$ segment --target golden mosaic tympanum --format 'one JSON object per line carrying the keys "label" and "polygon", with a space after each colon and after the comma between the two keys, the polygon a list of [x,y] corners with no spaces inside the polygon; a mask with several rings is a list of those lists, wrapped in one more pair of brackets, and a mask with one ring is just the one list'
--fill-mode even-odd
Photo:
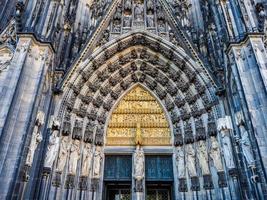
{"label": "golden mosaic tympanum", "polygon": [[[114,110],[110,119],[107,132],[107,145],[114,146],[135,146],[137,139],[141,145],[146,146],[157,146],[170,145],[170,130],[168,122],[162,107],[156,99],[146,89],[139,85],[128,92],[119,103]],[[141,133],[141,139],[140,136],[140,131]],[[138,139],[135,137],[138,136]]]}

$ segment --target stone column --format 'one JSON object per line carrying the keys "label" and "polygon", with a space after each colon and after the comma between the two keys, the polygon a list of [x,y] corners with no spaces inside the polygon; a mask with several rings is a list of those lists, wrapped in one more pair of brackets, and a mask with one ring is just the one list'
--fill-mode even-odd
{"label": "stone column", "polygon": [[21,163],[25,162],[25,157],[21,157],[23,150],[29,143],[35,120],[40,99],[40,93],[43,87],[44,79],[50,65],[51,60],[53,57],[53,52],[49,44],[44,44],[36,41],[34,37],[30,35],[20,35],[18,45],[13,59],[12,59],[9,74],[6,80],[6,83],[2,89],[6,95],[1,95],[0,99],[1,105],[0,111],[2,120],[1,125],[0,159],[0,199],[10,198],[12,194],[13,188],[18,177],[19,173],[18,169]]}

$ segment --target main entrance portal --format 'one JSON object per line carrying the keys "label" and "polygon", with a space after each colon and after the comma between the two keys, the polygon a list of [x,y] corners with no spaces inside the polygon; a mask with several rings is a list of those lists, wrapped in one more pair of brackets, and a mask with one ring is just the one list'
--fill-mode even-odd
{"label": "main entrance portal", "polygon": [[[106,155],[105,160],[105,166],[104,175],[106,200],[127,200],[132,198],[132,193],[129,191],[134,191],[138,195],[143,195],[146,199],[161,200],[171,200],[171,191],[173,179],[173,169],[171,153],[161,152],[162,148],[170,148],[171,140],[169,124],[163,108],[155,97],[146,89],[142,85],[137,85],[132,88],[119,102],[112,113],[107,131],[106,149],[116,149],[116,155]],[[126,149],[132,149],[123,155],[119,155]],[[156,152],[152,151],[156,148]],[[158,155],[159,152],[163,155]]]}

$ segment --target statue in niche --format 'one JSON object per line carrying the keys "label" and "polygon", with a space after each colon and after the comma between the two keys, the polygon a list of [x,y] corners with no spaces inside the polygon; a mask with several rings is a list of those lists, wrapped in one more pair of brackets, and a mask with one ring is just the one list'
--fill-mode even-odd
{"label": "statue in niche", "polygon": [[165,24],[163,20],[159,20],[158,23],[158,31],[161,32],[165,32]]}
{"label": "statue in niche", "polygon": [[53,120],[52,125],[52,133],[49,139],[49,141],[48,145],[45,159],[44,163],[44,167],[50,168],[51,169],[56,158],[59,148],[59,144],[60,140],[58,136],[59,132],[59,125],[60,127],[59,121],[55,120]]}
{"label": "statue in niche", "polygon": [[93,173],[93,178],[100,178],[101,166],[101,165],[103,158],[103,154],[101,146],[96,146],[96,149],[94,155]]}
{"label": "statue in niche", "polygon": [[137,145],[134,155],[134,176],[136,180],[139,180],[137,181],[143,180],[144,176],[144,152],[140,145]]}
{"label": "statue in niche", "polygon": [[187,167],[190,177],[194,177],[197,176],[195,162],[195,156],[196,158],[194,147],[193,149],[193,144],[188,144],[187,146],[186,144],[186,149],[187,163]]}
{"label": "statue in niche", "polygon": [[73,140],[72,144],[71,145],[70,151],[69,166],[69,174],[74,175],[76,174],[77,167],[78,161],[80,158],[80,140]]}
{"label": "statue in niche", "polygon": [[135,19],[138,21],[143,21],[144,14],[144,10],[143,6],[139,1],[135,6],[134,13]]}
{"label": "statue in niche", "polygon": [[39,143],[42,141],[41,128],[44,123],[44,113],[40,111],[37,114],[37,119],[36,117],[34,129],[32,135],[31,142],[30,144],[28,153],[26,159],[26,163],[24,163],[28,166],[31,166],[33,161],[34,155],[34,154]]}
{"label": "statue in niche", "polygon": [[153,10],[154,6],[153,8],[153,1],[152,0],[148,0],[147,3],[147,10]]}
{"label": "statue in niche", "polygon": [[221,129],[220,132],[221,133],[223,149],[224,155],[226,166],[230,169],[235,168],[233,157],[231,145],[231,142],[229,136],[229,130],[227,129]]}
{"label": "statue in niche", "polygon": [[185,176],[185,168],[184,155],[185,157],[184,152],[184,150],[182,146],[178,146],[180,147],[177,147],[176,156],[176,164],[178,173],[178,177],[180,178],[184,178]]}
{"label": "statue in niche", "polygon": [[131,27],[131,18],[129,17],[124,17],[124,27]]}
{"label": "statue in niche", "polygon": [[217,171],[223,171],[223,167],[220,155],[220,149],[219,144],[216,138],[217,137],[212,137],[210,138],[211,142],[211,148],[209,154],[213,161],[215,168],[216,166]]}
{"label": "statue in niche", "polygon": [[198,157],[199,161],[202,171],[203,175],[205,175],[210,174],[209,170],[208,159],[207,149],[206,146],[205,141],[201,140],[200,142],[199,140],[198,151]]}
{"label": "statue in niche", "polygon": [[131,0],[126,0],[124,6],[125,10],[131,10],[132,8]]}
{"label": "statue in niche", "polygon": [[249,136],[248,132],[243,124],[242,124],[238,127],[240,127],[241,137],[240,141],[242,149],[243,154],[249,166],[254,166],[255,162],[253,155],[251,146],[249,138]]}
{"label": "statue in niche", "polygon": [[154,27],[154,16],[152,15],[147,15],[147,27]]}
{"label": "statue in niche", "polygon": [[57,168],[56,171],[58,172],[62,172],[64,169],[66,162],[68,154],[69,148],[69,137],[67,136],[62,136],[62,140],[61,141],[59,153],[58,158]]}
{"label": "statue in niche", "polygon": [[83,151],[82,165],[81,176],[89,176],[91,168],[92,158],[93,157],[92,144],[88,143],[85,143]]}

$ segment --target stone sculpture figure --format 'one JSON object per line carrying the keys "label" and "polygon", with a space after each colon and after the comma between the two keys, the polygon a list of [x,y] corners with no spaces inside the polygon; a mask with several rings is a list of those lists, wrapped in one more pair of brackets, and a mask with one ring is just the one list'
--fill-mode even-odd
{"label": "stone sculpture figure", "polygon": [[193,144],[189,144],[185,146],[187,147],[186,148],[187,164],[186,162],[187,166],[187,167],[190,177],[194,177],[197,176],[195,162],[195,158],[196,156],[195,151],[193,147]]}
{"label": "stone sculpture figure", "polygon": [[176,156],[176,164],[178,173],[178,177],[180,178],[184,178],[185,176],[185,166],[184,155],[185,157],[184,152],[184,150],[182,146],[178,146],[180,147],[177,147]]}
{"label": "stone sculpture figure", "polygon": [[134,10],[135,18],[137,21],[143,21],[144,10],[143,5],[142,5],[139,3],[137,3]]}
{"label": "stone sculpture figure", "polygon": [[214,165],[217,170],[217,171],[221,172],[219,171],[224,171],[223,168],[223,167],[220,155],[220,149],[219,144],[216,138],[214,137],[212,137],[210,138],[211,142],[211,147],[210,152],[209,154],[213,161]]}
{"label": "stone sculpture figure", "polygon": [[32,135],[31,143],[30,144],[28,153],[26,159],[26,163],[24,163],[28,166],[31,166],[33,161],[35,151],[39,143],[42,141],[41,128],[44,123],[44,113],[40,111],[37,114],[37,119],[36,117],[34,129]]}
{"label": "stone sculpture figure", "polygon": [[154,27],[154,16],[152,15],[147,15],[147,26],[150,27]]}
{"label": "stone sculpture figure", "polygon": [[131,10],[132,9],[131,0],[126,0],[124,6],[125,10]]}
{"label": "stone sculpture figure", "polygon": [[148,0],[147,3],[147,10],[153,10],[153,1],[152,0]]}
{"label": "stone sculpture figure", "polygon": [[59,132],[59,127],[60,125],[58,121],[56,120],[53,121],[52,129],[52,133],[49,139],[49,141],[46,154],[44,165],[44,167],[50,168],[51,169],[56,158],[59,148],[59,144],[60,140],[58,136]]}
{"label": "stone sculpture figure", "polygon": [[96,146],[96,149],[94,155],[93,173],[93,178],[100,178],[101,166],[102,161],[103,159],[103,155],[101,146]]}
{"label": "stone sculpture figure", "polygon": [[142,180],[144,177],[144,152],[142,148],[138,145],[134,154],[134,176],[136,180]]}
{"label": "stone sculpture figure", "polygon": [[223,150],[226,166],[230,169],[235,168],[233,157],[231,145],[230,139],[228,133],[229,135],[229,130],[227,129],[223,129],[220,131],[222,139]]}
{"label": "stone sculpture figure", "polygon": [[89,176],[91,169],[91,165],[93,156],[92,145],[89,143],[85,143],[83,151],[82,165],[81,176]]}
{"label": "stone sculpture figure", "polygon": [[76,174],[78,161],[80,158],[80,140],[73,140],[72,144],[71,145],[70,150],[69,167],[69,174],[74,175]]}
{"label": "stone sculpture figure", "polygon": [[68,154],[69,148],[69,137],[67,136],[62,136],[62,140],[61,141],[59,153],[58,158],[57,168],[56,171],[58,172],[62,172],[65,166]]}
{"label": "stone sculpture figure", "polygon": [[209,170],[208,159],[207,150],[206,146],[205,141],[201,140],[200,142],[199,140],[198,151],[198,157],[202,172],[203,176],[204,175],[210,174]]}
{"label": "stone sculpture figure", "polygon": [[243,154],[249,166],[253,166],[255,161],[253,155],[251,146],[249,138],[249,136],[248,132],[243,124],[241,124],[240,127],[241,137],[240,141],[242,149]]}

